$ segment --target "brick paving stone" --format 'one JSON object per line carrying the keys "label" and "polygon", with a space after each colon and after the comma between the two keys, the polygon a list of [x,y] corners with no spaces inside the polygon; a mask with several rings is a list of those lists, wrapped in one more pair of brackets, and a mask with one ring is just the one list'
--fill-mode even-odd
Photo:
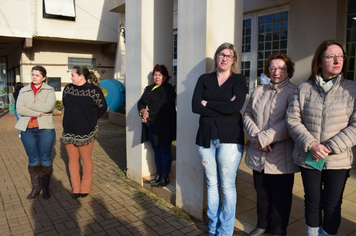
{"label": "brick paving stone", "polygon": [[117,228],[117,231],[122,235],[131,235],[131,233],[125,226],[121,226]]}
{"label": "brick paving stone", "polygon": [[189,233],[201,231],[200,227],[193,228],[194,223],[180,219],[171,210],[173,205],[162,200],[133,181],[122,178],[122,174],[126,169],[126,157],[125,128],[108,123],[107,119],[99,119],[99,132],[97,140],[94,145],[93,154],[94,167],[92,191],[88,197],[81,199],[72,199],[71,194],[71,188],[68,173],[68,157],[64,146],[60,140],[62,132],[61,122],[63,117],[54,117],[56,136],[56,141],[52,151],[54,171],[50,186],[51,196],[48,200],[42,199],[42,194],[31,200],[25,199],[31,190],[30,179],[27,168],[28,159],[16,129],[13,128],[16,122],[16,117],[0,110],[0,235],[44,236],[49,235],[53,236],[110,235],[146,235],[150,236],[163,235],[182,235],[181,229],[190,228]]}
{"label": "brick paving stone", "polygon": [[157,232],[168,227],[170,227],[170,224],[165,222],[161,224],[156,225],[151,228]]}
{"label": "brick paving stone", "polygon": [[143,232],[146,234],[144,235],[151,236],[158,236],[159,234],[157,232],[150,228],[145,229]]}
{"label": "brick paving stone", "polygon": [[93,230],[93,231],[97,233],[98,232],[104,231],[103,230],[103,228],[97,223],[93,223],[88,226]]}
{"label": "brick paving stone", "polygon": [[188,233],[198,229],[195,225],[193,225],[185,227],[181,230],[179,230],[183,233]]}
{"label": "brick paving stone", "polygon": [[143,214],[136,214],[137,217],[141,220],[155,216],[156,215],[151,212],[143,212],[145,211],[141,212]]}
{"label": "brick paving stone", "polygon": [[79,230],[81,229],[76,228],[74,229],[72,229],[64,231],[59,233],[60,236],[69,236],[73,235],[74,236],[83,235],[81,231]]}
{"label": "brick paving stone", "polygon": [[153,216],[155,217],[150,218],[158,224],[167,223],[159,217],[157,216]]}
{"label": "brick paving stone", "polygon": [[143,222],[152,227],[153,226],[159,225],[157,224],[158,223],[149,218],[146,218],[142,220]]}
{"label": "brick paving stone", "polygon": [[176,220],[172,220],[174,221],[169,221],[169,224],[176,228],[177,229],[181,229],[185,227]]}
{"label": "brick paving stone", "polygon": [[182,236],[186,235],[178,231],[174,231],[176,232],[172,232],[171,235],[174,236]]}
{"label": "brick paving stone", "polygon": [[115,229],[108,229],[110,230],[106,230],[106,233],[110,236],[118,236],[121,234]]}
{"label": "brick paving stone", "polygon": [[196,229],[198,230],[195,230],[191,232],[186,234],[188,236],[195,236],[204,234],[205,232],[200,229]]}
{"label": "brick paving stone", "polygon": [[176,230],[177,229],[171,226],[170,226],[168,227],[167,227],[163,229],[158,231],[157,233],[161,235],[164,235],[172,232]]}

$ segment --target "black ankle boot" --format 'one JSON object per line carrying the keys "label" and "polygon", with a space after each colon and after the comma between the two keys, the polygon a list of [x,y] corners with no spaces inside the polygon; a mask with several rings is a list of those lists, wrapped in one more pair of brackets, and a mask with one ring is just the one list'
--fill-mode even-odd
{"label": "black ankle boot", "polygon": [[30,193],[27,197],[26,199],[32,199],[36,197],[41,191],[40,178],[40,167],[39,165],[37,166],[28,166],[28,168],[30,175],[31,183],[32,187],[32,191]]}
{"label": "black ankle boot", "polygon": [[161,179],[157,185],[157,187],[162,187],[166,186],[169,182],[169,175],[167,173],[163,173],[161,177]]}
{"label": "black ankle boot", "polygon": [[153,179],[148,182],[151,184],[155,184],[160,182],[162,174],[158,174],[153,178],[155,179]]}

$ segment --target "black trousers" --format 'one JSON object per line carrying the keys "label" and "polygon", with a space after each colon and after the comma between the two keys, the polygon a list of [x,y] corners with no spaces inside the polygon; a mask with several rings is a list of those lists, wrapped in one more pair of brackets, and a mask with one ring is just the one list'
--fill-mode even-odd
{"label": "black trousers", "polygon": [[273,234],[282,235],[286,235],[286,231],[289,220],[290,213],[291,209],[292,199],[292,191],[294,183],[294,174],[281,174],[277,175],[265,174],[262,170],[262,172],[253,171],[254,185],[255,189],[257,193],[257,212],[258,218],[257,227],[260,228],[269,230],[270,229]]}
{"label": "black trousers", "polygon": [[[306,224],[311,227],[318,227],[322,226],[325,232],[333,235],[337,233],[341,220],[341,210],[342,198],[347,179],[349,176],[350,169],[334,170],[324,170],[320,171],[313,169],[307,169],[300,166],[305,194],[305,216]],[[322,217],[322,210],[324,214]]]}

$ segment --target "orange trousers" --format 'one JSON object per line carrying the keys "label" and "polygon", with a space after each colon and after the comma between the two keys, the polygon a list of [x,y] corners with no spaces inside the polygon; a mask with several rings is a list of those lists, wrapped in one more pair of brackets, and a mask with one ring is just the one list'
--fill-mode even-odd
{"label": "orange trousers", "polygon": [[[86,194],[90,193],[92,186],[92,181],[93,171],[94,165],[91,156],[95,140],[89,144],[84,146],[76,146],[72,144],[67,144],[65,145],[69,159],[69,167],[70,177],[72,188],[72,193],[82,193]],[[79,160],[80,156],[82,160],[82,166],[83,174],[81,179],[80,172],[80,165]]]}

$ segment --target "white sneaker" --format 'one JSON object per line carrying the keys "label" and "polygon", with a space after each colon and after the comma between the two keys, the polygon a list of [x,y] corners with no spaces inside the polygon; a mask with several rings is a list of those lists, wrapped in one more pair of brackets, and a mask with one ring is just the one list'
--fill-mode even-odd
{"label": "white sneaker", "polygon": [[19,138],[21,138],[21,134],[19,134]]}

